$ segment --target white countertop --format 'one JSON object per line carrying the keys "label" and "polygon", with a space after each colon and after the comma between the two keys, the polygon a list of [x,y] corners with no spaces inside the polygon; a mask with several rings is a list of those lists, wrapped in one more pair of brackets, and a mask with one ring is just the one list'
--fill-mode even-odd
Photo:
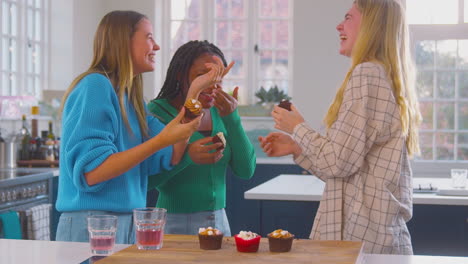
{"label": "white countertop", "polygon": [[[40,264],[44,263],[51,264],[78,264],[88,259],[91,255],[89,247],[89,243],[67,242],[44,241],[0,239],[0,263],[11,264]],[[364,254],[358,264],[437,264],[451,264],[468,263],[468,258],[454,257],[420,256],[381,255],[369,254]],[[116,251],[121,250],[131,245],[116,245]]]}
{"label": "white countertop", "polygon": [[[315,176],[309,175],[298,175],[282,174],[264,183],[245,192],[244,199],[263,200],[299,201],[320,201],[325,184]],[[443,205],[468,205],[468,196],[444,196],[433,193],[414,193],[413,198],[413,203],[416,204]],[[413,186],[418,186],[419,184],[426,185],[430,184],[440,189],[450,189],[450,179],[446,178],[413,178]]]}

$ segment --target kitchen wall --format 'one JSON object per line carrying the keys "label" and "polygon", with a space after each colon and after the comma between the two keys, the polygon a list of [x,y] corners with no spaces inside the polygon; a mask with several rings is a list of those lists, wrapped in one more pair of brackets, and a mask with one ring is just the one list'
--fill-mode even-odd
{"label": "kitchen wall", "polygon": [[[293,100],[308,121],[313,127],[320,128],[323,117],[344,75],[349,64],[348,59],[338,54],[339,38],[335,27],[340,21],[351,4],[350,0],[317,1],[303,0],[294,0],[294,37],[292,41],[294,49],[293,68]],[[139,0],[135,1],[115,0],[77,0],[73,1],[51,0],[52,25],[51,30],[51,64],[50,68],[51,78],[50,90],[63,90],[67,88],[71,80],[89,66],[92,54],[92,42],[97,25],[104,14],[112,10],[123,9],[130,9],[141,12],[147,15],[153,23],[159,23],[160,16],[155,15],[161,10],[153,0]],[[156,72],[144,74],[145,89],[144,94],[146,99],[151,99],[158,93],[160,81],[165,71],[157,61]],[[158,55],[168,51],[164,46]],[[160,33],[155,30],[156,37]]]}

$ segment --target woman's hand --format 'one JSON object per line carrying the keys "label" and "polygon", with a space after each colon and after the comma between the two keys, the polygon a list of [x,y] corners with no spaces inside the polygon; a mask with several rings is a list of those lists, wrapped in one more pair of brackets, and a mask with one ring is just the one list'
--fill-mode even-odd
{"label": "woman's hand", "polygon": [[218,56],[212,56],[216,63],[206,63],[205,65],[209,70],[208,72],[195,78],[190,85],[188,93],[186,98],[197,98],[201,91],[212,86],[216,85],[221,83],[223,78],[230,70],[233,66],[235,62],[232,62],[225,68],[223,63]]}
{"label": "woman's hand", "polygon": [[285,109],[275,105],[271,114],[275,122],[275,128],[291,134],[293,133],[294,129],[297,125],[302,123],[305,121],[301,114],[298,111],[294,105],[291,105],[291,111],[289,111]]}
{"label": "woman's hand", "polygon": [[221,117],[226,116],[232,113],[237,108],[238,104],[238,91],[239,87],[235,87],[232,96],[222,90],[222,87],[218,85],[218,88],[214,89],[213,92],[215,100],[214,105],[218,110]]}
{"label": "woman's hand", "polygon": [[171,142],[170,145],[172,145],[177,142],[182,141],[187,141],[193,133],[197,130],[200,125],[201,119],[203,114],[197,117],[191,121],[187,123],[182,124],[181,122],[184,116],[185,110],[183,106],[178,115],[170,122],[169,122],[161,132],[160,135],[166,138]]}
{"label": "woman's hand", "polygon": [[222,143],[219,142],[214,144],[210,144],[212,141],[213,137],[206,137],[189,144],[188,149],[188,153],[191,159],[197,164],[213,164],[219,161],[223,156],[223,149],[215,151],[213,151],[222,146]]}
{"label": "woman's hand", "polygon": [[300,147],[290,136],[283,133],[277,132],[273,132],[264,137],[260,137],[258,138],[261,147],[264,152],[270,157],[279,157],[288,155],[293,154],[294,158],[298,157],[302,153],[302,149]]}

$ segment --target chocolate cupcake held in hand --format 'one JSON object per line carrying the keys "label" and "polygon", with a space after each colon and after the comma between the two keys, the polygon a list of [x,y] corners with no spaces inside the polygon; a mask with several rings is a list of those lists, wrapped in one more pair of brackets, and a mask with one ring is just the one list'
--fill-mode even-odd
{"label": "chocolate cupcake held in hand", "polygon": [[222,144],[222,146],[218,147],[217,150],[220,150],[225,148],[226,144],[226,140],[224,136],[223,132],[219,132],[213,137],[212,142],[215,143],[221,142]]}
{"label": "chocolate cupcake held in hand", "polygon": [[184,116],[186,121],[190,121],[202,114],[202,105],[198,100],[191,98],[193,99],[187,99],[184,105],[185,109],[186,109],[185,114]]}
{"label": "chocolate cupcake held in hand", "polygon": [[283,108],[289,111],[291,111],[291,102],[288,100],[282,100],[278,105],[278,106]]}

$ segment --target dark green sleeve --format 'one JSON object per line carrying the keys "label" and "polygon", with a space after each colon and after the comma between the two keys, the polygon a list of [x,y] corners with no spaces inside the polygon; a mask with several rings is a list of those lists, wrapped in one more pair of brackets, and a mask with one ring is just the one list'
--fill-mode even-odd
{"label": "dark green sleeve", "polygon": [[232,151],[231,155],[231,159],[229,163],[232,170],[235,174],[237,176],[244,179],[250,179],[253,175],[255,171],[256,165],[256,157],[254,148],[252,144],[246,134],[242,126],[241,120],[237,109],[232,113],[223,117],[221,117],[228,133],[227,142],[235,142],[235,144],[230,144],[231,149]]}

